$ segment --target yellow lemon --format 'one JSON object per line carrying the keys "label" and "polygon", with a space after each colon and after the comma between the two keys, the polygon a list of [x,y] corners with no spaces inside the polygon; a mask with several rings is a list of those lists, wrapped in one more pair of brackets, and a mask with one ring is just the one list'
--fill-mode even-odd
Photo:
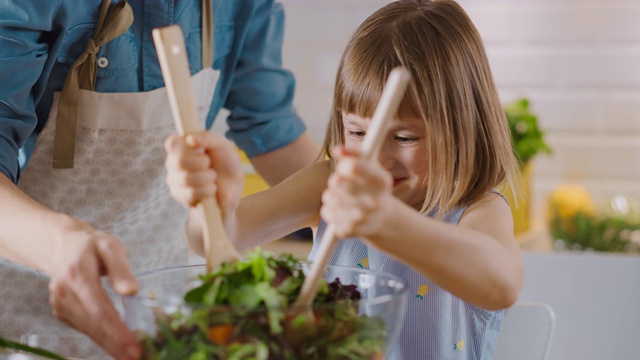
{"label": "yellow lemon", "polygon": [[549,214],[557,214],[560,218],[565,219],[569,218],[580,212],[589,215],[595,213],[595,206],[590,193],[586,188],[578,184],[565,184],[558,187],[551,192],[549,199]]}

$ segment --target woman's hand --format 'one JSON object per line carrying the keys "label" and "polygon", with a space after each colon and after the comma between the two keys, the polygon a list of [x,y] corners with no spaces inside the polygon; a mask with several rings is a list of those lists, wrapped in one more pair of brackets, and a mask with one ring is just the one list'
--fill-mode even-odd
{"label": "woman's hand", "polygon": [[223,215],[234,213],[241,199],[244,186],[244,176],[240,159],[235,147],[226,139],[220,135],[209,131],[205,131],[185,138],[176,135],[169,137],[165,143],[167,154],[165,165],[167,171],[166,182],[174,199],[187,207],[194,207],[200,200],[216,194],[218,203]]}
{"label": "woman's hand", "polygon": [[392,198],[392,177],[376,159],[367,160],[360,157],[358,153],[348,151],[340,147],[334,152],[338,162],[334,173],[330,176],[327,189],[323,192],[322,201],[321,216],[329,224],[333,226],[337,236],[341,238],[355,236],[361,236],[365,237],[378,231],[383,222],[385,215],[385,203]]}
{"label": "woman's hand", "polygon": [[54,235],[54,245],[50,266],[49,300],[54,316],[87,335],[116,359],[139,359],[141,352],[136,339],[119,316],[102,285],[101,276],[108,276],[112,287],[121,295],[130,295],[137,292],[138,285],[129,265],[125,249],[121,242],[112,235],[97,231],[87,224],[74,219],[70,226],[63,226],[64,230]]}

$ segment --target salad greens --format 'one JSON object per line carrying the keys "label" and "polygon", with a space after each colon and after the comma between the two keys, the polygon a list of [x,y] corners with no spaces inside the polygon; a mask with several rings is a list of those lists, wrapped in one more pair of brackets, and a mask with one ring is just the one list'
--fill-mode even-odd
{"label": "salad greens", "polygon": [[224,264],[210,273],[201,276],[202,284],[186,293],[184,299],[188,306],[172,314],[156,314],[156,322],[159,329],[155,335],[140,335],[140,342],[143,348],[144,359],[185,359],[194,360],[217,359],[242,360],[265,360],[314,359],[357,360],[382,359],[386,338],[385,324],[382,319],[358,314],[357,300],[361,297],[355,285],[343,285],[338,278],[330,283],[324,282],[315,298],[314,311],[315,319],[311,320],[290,307],[297,297],[304,280],[303,263],[289,255],[274,256],[259,249],[247,255],[246,259],[234,264]]}

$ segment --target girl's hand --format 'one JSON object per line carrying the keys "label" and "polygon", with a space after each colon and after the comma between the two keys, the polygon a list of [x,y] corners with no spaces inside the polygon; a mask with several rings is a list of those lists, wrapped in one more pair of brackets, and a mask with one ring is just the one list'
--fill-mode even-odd
{"label": "girl's hand", "polygon": [[165,143],[167,154],[165,165],[167,171],[166,182],[174,199],[187,207],[193,207],[201,200],[215,194],[220,208],[223,214],[230,214],[235,212],[241,198],[244,185],[244,177],[240,158],[234,146],[222,136],[212,132],[206,131],[183,138],[177,135],[169,137]]}
{"label": "girl's hand", "polygon": [[392,191],[393,180],[387,170],[379,163],[377,159],[365,160],[356,153],[348,151],[341,147],[336,149],[335,155],[338,161],[336,169],[329,179],[327,188],[324,192],[322,198],[321,216],[327,223],[332,225],[338,237],[367,236],[378,231],[385,217],[385,204],[393,198]]}
{"label": "girl's hand", "polygon": [[120,241],[111,235],[94,229],[86,223],[73,219],[70,226],[63,226],[63,231],[56,231],[53,236],[56,245],[53,249],[48,271],[50,275],[49,290],[49,300],[54,316],[87,335],[116,359],[138,359],[141,353],[137,340],[121,319],[102,285],[101,276],[108,276],[112,287],[120,295],[131,295],[138,291],[138,285],[129,265],[124,247]]}

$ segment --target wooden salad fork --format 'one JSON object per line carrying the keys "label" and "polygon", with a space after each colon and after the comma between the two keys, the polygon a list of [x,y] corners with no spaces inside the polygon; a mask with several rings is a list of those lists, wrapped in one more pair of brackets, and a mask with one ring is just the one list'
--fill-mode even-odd
{"label": "wooden salad fork", "polygon": [[[170,106],[178,133],[183,136],[204,131],[199,122],[199,118],[190,81],[191,76],[188,63],[182,30],[177,24],[165,27],[153,29],[152,33],[168,94]],[[230,263],[236,262],[242,258],[234,247],[227,235],[222,220],[221,211],[214,195],[200,201],[197,206],[204,220],[203,228],[205,256],[208,272],[225,262]]]}

